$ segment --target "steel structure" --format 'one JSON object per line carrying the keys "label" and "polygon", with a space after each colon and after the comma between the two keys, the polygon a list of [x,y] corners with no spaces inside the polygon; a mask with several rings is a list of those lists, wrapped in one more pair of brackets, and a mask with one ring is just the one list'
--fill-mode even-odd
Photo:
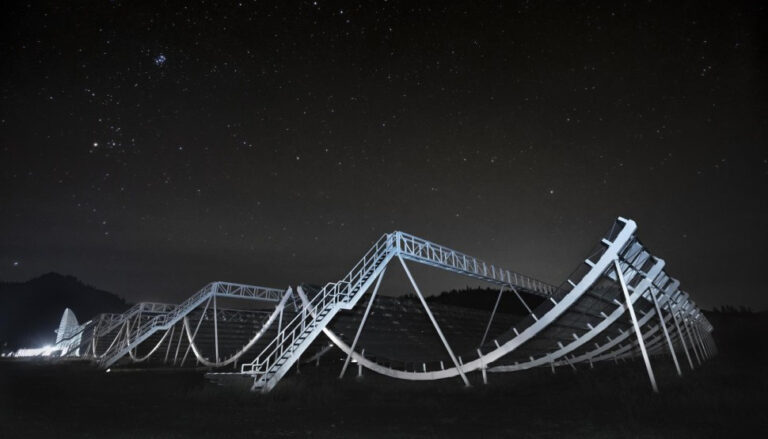
{"label": "steel structure", "polygon": [[[330,351],[328,343],[315,342],[321,332],[346,356],[339,376],[355,361],[360,375],[363,367],[390,377],[409,380],[432,380],[456,377],[469,386],[469,373],[479,372],[486,383],[488,374],[517,371],[537,367],[557,368],[642,357],[653,391],[658,389],[650,358],[667,355],[681,376],[685,365],[693,369],[718,352],[711,335],[713,328],[686,292],[665,271],[665,261],[653,255],[637,238],[635,221],[619,217],[597,246],[561,285],[555,286],[488,263],[477,258],[400,231],[384,234],[342,279],[319,288],[302,285],[285,290],[219,282],[211,283],[179,305],[139,304],[121,315],[103,315],[83,326],[79,344],[71,350],[94,359],[103,369],[122,362],[138,362],[152,359],[182,366],[191,351],[197,363],[209,368],[236,367],[235,372],[214,371],[208,374],[212,380],[248,379],[252,390],[270,391],[302,356],[315,361]],[[422,264],[485,282],[500,288],[494,306],[486,312],[428,303],[407,263]],[[415,293],[415,300],[402,300],[377,296],[389,263],[402,267]],[[246,299],[268,305],[266,309],[221,309],[216,298]],[[503,296],[522,303],[526,316],[512,316],[498,310]],[[530,295],[541,298],[534,304]],[[432,330],[435,337],[423,335]]]}
{"label": "steel structure", "polygon": [[[285,290],[225,282],[211,282],[179,305],[155,303],[138,303],[122,314],[103,314],[79,328],[78,333],[70,336],[80,341],[63,353],[64,358],[73,356],[94,360],[101,368],[108,368],[121,360],[142,362],[163,353],[163,362],[183,365],[191,352],[198,363],[210,367],[221,367],[235,362],[259,340],[265,331],[249,334],[250,327],[270,327],[274,320],[282,319],[283,311],[297,305],[291,289]],[[267,306],[256,309],[224,309],[217,304],[219,298],[243,300]],[[249,340],[240,346],[231,346],[233,340],[243,334],[233,334],[229,327],[219,334],[220,325],[224,324],[230,327],[239,322],[245,329]],[[176,347],[171,358],[172,344]],[[200,340],[205,337],[211,340]]]}
{"label": "steel structure", "polygon": [[[658,390],[646,345],[660,353],[664,342],[680,373],[676,350],[681,348],[689,358],[691,347],[699,361],[712,355],[716,350],[710,334],[712,327],[688,296],[677,288],[679,283],[664,272],[664,261],[652,255],[637,239],[635,221],[619,218],[591,255],[557,288],[481,261],[476,258],[401,232],[384,235],[341,281],[328,284],[310,298],[298,287],[298,293],[304,305],[301,312],[283,328],[254,360],[241,366],[241,373],[253,377],[252,390],[270,391],[320,333],[324,332],[347,356],[341,375],[352,358],[361,366],[391,377],[412,380],[433,380],[458,376],[468,385],[467,373],[480,370],[487,381],[486,372],[507,372],[539,366],[574,365],[579,362],[597,362],[642,354],[653,390]],[[522,288],[547,299],[535,309],[526,306],[530,314],[526,319],[491,340],[487,340],[487,329],[473,356],[462,358],[456,355],[408,267],[407,260],[478,279],[501,287],[500,296],[506,291],[521,299],[518,290]],[[450,361],[423,362],[418,369],[399,369],[391,366],[391,361],[376,361],[355,349],[387,265],[396,259],[405,272]],[[340,311],[352,309],[372,286],[371,298],[351,344],[334,332],[329,324]],[[493,309],[488,324],[489,328],[496,313]],[[668,324],[675,322],[675,331],[669,331]],[[660,326],[665,337],[658,336]]]}

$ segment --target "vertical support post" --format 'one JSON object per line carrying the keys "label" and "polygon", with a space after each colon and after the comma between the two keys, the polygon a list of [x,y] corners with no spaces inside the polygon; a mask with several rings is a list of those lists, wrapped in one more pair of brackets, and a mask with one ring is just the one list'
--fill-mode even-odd
{"label": "vertical support post", "polygon": [[[212,300],[209,298],[204,308],[199,321],[194,332],[192,336],[192,340],[189,340],[189,345],[185,351],[185,353],[180,364],[182,367],[191,349],[191,346],[198,332],[203,321],[208,308]],[[183,318],[186,319],[186,317]]]}
{"label": "vertical support post", "polygon": [[405,262],[399,254],[398,257],[416,293],[441,340],[444,345],[460,376],[466,386],[470,386],[470,384],[464,373],[447,341],[444,336],[437,322],[427,304]]}
{"label": "vertical support post", "polygon": [[713,356],[717,355],[717,347],[711,332],[705,331],[705,335],[708,341],[708,343],[712,352]]}
{"label": "vertical support post", "polygon": [[[96,344],[98,340],[99,334],[98,335],[99,327],[98,325],[97,325],[92,338],[91,344],[91,348],[93,356],[95,357],[97,356],[96,351]],[[101,322],[99,322],[100,326]]]}
{"label": "vertical support post", "polygon": [[[362,378],[362,366],[361,362],[358,362],[358,371],[357,378]],[[361,356],[365,357],[364,356],[365,350],[363,349],[361,352]]]}
{"label": "vertical support post", "polygon": [[647,370],[653,391],[658,394],[658,389],[654,375],[645,346],[642,333],[635,314],[633,306],[624,278],[620,264],[618,259],[614,259],[614,265],[627,305],[633,324],[638,341]]}
{"label": "vertical support post", "polygon": [[[141,321],[143,313],[143,304],[142,306],[139,310],[139,311],[135,326],[135,337],[137,337],[141,326]],[[130,345],[131,341],[130,340],[131,337],[129,336],[127,341],[127,345]]]}
{"label": "vertical support post", "polygon": [[480,343],[480,347],[484,344],[496,312],[502,296],[503,291],[505,286],[502,286],[500,290],[498,295],[490,317],[484,333]]}
{"label": "vertical support post", "polygon": [[701,358],[699,354],[698,348],[691,334],[691,330],[689,324],[689,323],[684,317],[683,322],[684,326],[696,358],[699,366],[702,364]]}
{"label": "vertical support post", "polygon": [[214,289],[213,298],[214,334],[215,354],[216,363],[220,361],[219,356],[218,334],[217,317],[217,295]]}
{"label": "vertical support post", "polygon": [[710,356],[711,359],[713,355],[713,354],[710,342],[709,341],[708,333],[704,330],[700,328],[700,332],[702,336],[702,340],[703,340],[708,352]]}
{"label": "vertical support post", "polygon": [[365,311],[362,317],[361,322],[356,333],[349,351],[347,354],[344,364],[340,373],[339,378],[343,378],[351,358],[351,355],[355,348],[370,311],[378,291],[386,269],[385,266],[379,275]]}
{"label": "vertical support post", "polygon": [[679,321],[677,316],[677,312],[673,309],[670,301],[668,301],[667,304],[669,312],[672,314],[675,325],[677,330],[678,336],[682,345],[683,349],[684,350],[690,366],[693,371],[694,367],[692,360],[685,342],[684,336],[679,325]]}
{"label": "vertical support post", "polygon": [[169,339],[167,348],[166,353],[164,359],[164,363],[167,363],[169,354],[172,344],[173,338],[175,331],[175,325],[170,328],[171,333]]}
{"label": "vertical support post", "polygon": [[123,334],[124,332],[124,336],[121,340],[121,344],[122,343],[126,346],[130,346],[130,331],[131,323],[130,321],[126,321],[124,325],[124,329]]}
{"label": "vertical support post", "polygon": [[707,352],[709,358],[711,359],[713,355],[706,331],[704,331],[700,326],[699,330],[700,336],[703,342]]}
{"label": "vertical support post", "polygon": [[710,357],[709,353],[701,337],[700,330],[700,328],[697,322],[693,322],[694,333],[695,335],[698,340],[700,348],[701,348],[703,355],[705,359],[709,359]]}
{"label": "vertical support post", "polygon": [[181,328],[180,329],[180,334],[173,362],[174,367],[176,365],[180,349],[181,344],[183,339],[183,334]]}
{"label": "vertical support post", "polygon": [[481,369],[484,386],[488,384],[486,366],[482,358],[483,358],[482,352],[478,348],[477,351],[479,358],[481,362]]}
{"label": "vertical support post", "polygon": [[698,336],[697,329],[695,321],[691,320],[690,323],[691,332],[694,342],[698,348],[700,353],[702,362],[706,361],[707,358],[706,353],[702,345]]}
{"label": "vertical support post", "polygon": [[654,292],[654,287],[649,288],[649,294],[651,295],[657,314],[661,323],[662,327],[668,346],[678,374],[680,376],[682,376],[682,372],[670,337],[667,329],[664,317],[659,306],[658,301]]}
{"label": "vertical support post", "polygon": [[710,345],[709,344],[702,325],[698,326],[699,333],[706,350],[708,358],[711,359],[713,356]]}

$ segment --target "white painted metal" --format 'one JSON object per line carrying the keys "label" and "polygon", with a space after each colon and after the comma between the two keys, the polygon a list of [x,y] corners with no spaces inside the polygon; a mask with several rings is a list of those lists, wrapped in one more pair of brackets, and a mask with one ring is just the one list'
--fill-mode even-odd
{"label": "white painted metal", "polygon": [[[436,331],[447,351],[465,385],[469,386],[470,384],[458,361],[433,315],[427,304],[426,300],[424,298],[404,260],[399,255],[398,257],[415,291]],[[482,366],[482,359],[481,361],[481,368]]]}
{"label": "white painted metal", "polygon": [[648,373],[652,388],[653,388],[654,392],[658,393],[658,389],[651,365],[645,347],[642,333],[638,324],[633,305],[623,277],[621,267],[618,258],[614,260],[616,273],[619,279],[633,324],[638,341]]}
{"label": "white painted metal", "polygon": [[534,320],[538,320],[538,318],[519,293],[514,287],[510,287],[516,296],[524,306],[525,307],[529,314]]}
{"label": "white painted metal", "polygon": [[656,296],[655,289],[653,288],[648,291],[653,301],[655,309],[662,327],[669,349],[671,355],[675,365],[678,375],[682,377],[682,372],[671,340],[665,323],[663,315]]}
{"label": "white painted metal", "polygon": [[[612,265],[613,261],[629,242],[636,228],[634,221],[619,218],[622,228],[604,251],[597,262],[585,261],[591,268],[567,294],[552,308],[538,320],[521,332],[516,332],[516,336],[479,358],[463,364],[462,369],[467,372],[476,370],[483,364],[490,364],[498,360],[529,340],[552,323],[580,298],[581,298],[600,276]],[[350,350],[349,346],[329,328],[323,327],[322,331],[343,351],[351,354],[353,358],[364,366],[378,373],[397,378],[411,380],[431,380],[449,378],[458,375],[459,371],[456,367],[426,372],[399,370],[371,361]]]}
{"label": "white painted metal", "polygon": [[[101,367],[105,368],[109,367],[150,336],[158,331],[167,330],[193,310],[205,302],[215,297],[223,297],[270,302],[279,302],[287,291],[271,288],[223,282],[214,282],[207,285],[192,296],[177,306],[162,304],[162,311],[145,321],[139,318],[134,320],[135,330],[135,335],[128,337],[107,351],[98,360]],[[157,306],[149,307],[145,306],[140,308],[132,314],[160,311]]]}
{"label": "white painted metal", "polygon": [[691,369],[693,370],[694,368],[693,362],[687,347],[683,333],[681,329],[678,316],[678,312],[675,304],[674,308],[671,300],[667,304],[669,312],[672,316],[677,332],[678,339],[685,353]]}
{"label": "white painted metal", "polygon": [[217,313],[218,315],[217,308],[217,299],[215,294],[212,298],[213,302],[213,309],[214,331],[215,357],[215,361],[218,362],[220,361],[219,351],[218,336],[218,324]]}
{"label": "white painted metal", "polygon": [[276,307],[271,313],[268,319],[263,323],[261,327],[251,339],[239,350],[223,361],[219,359],[214,362],[207,360],[201,353],[194,341],[194,335],[189,334],[189,328],[185,319],[184,321],[184,328],[188,339],[189,345],[198,361],[205,366],[210,367],[222,367],[234,363],[260,340],[263,335],[282,314],[287,304],[288,299],[292,297],[292,288],[289,287]]}
{"label": "white painted metal", "polygon": [[702,360],[699,351],[699,349],[692,335],[692,331],[690,327],[690,323],[687,317],[683,317],[683,322],[688,338],[693,350],[698,364],[700,367],[702,364]]}
{"label": "white painted metal", "polygon": [[[545,364],[548,360],[557,364],[557,359],[575,350],[602,333],[610,326],[614,323],[626,312],[627,308],[625,304],[620,304],[615,310],[591,330],[582,336],[557,350],[535,360],[528,362],[515,365],[499,366],[489,369],[493,372],[508,372],[536,367]],[[664,266],[664,261],[660,259],[656,259],[656,261],[642,281],[635,287],[630,299],[633,303],[640,298],[645,290],[651,287],[652,279],[661,271]],[[605,347],[593,350],[582,356],[576,357],[571,361],[575,362],[588,361],[600,353],[624,339],[620,337]],[[638,271],[633,269],[628,263],[626,275],[630,279],[637,275]],[[641,257],[637,263],[641,265],[646,259]]]}
{"label": "white painted metal", "polygon": [[[236,362],[276,320],[277,333],[253,360],[240,365],[240,372],[253,378],[253,389],[269,391],[302,355],[321,331],[347,355],[339,377],[344,375],[350,361],[357,362],[359,376],[363,366],[385,375],[407,380],[432,380],[458,376],[468,385],[467,372],[479,370],[487,383],[487,371],[500,372],[544,366],[570,365],[575,371],[577,362],[618,361],[637,355],[636,345],[646,365],[653,388],[658,391],[648,355],[670,350],[677,369],[681,373],[675,350],[675,344],[681,345],[692,367],[693,362],[687,348],[689,341],[699,362],[714,355],[716,348],[711,338],[712,326],[685,293],[677,289],[678,284],[663,272],[663,261],[653,257],[634,237],[636,226],[633,221],[620,218],[606,239],[600,252],[585,260],[586,268],[559,288],[490,264],[473,257],[402,232],[395,232],[382,236],[342,280],[326,285],[309,299],[299,286],[296,291],[303,306],[295,316],[284,320],[283,310],[287,300],[295,297],[281,290],[218,282],[210,284],[180,305],[137,306],[120,316],[103,316],[91,324],[95,336],[87,346],[95,353],[99,337],[112,341],[99,360],[104,368],[126,355],[141,360],[148,358],[167,339],[166,362],[169,356],[176,322],[181,324],[174,365],[177,361],[183,334],[189,343],[186,353],[193,352],[198,362],[208,367],[219,367]],[[395,256],[399,259],[419,299],[453,363],[452,367],[430,370],[427,362],[401,371],[375,361],[373,356],[355,352],[361,332],[370,313],[387,265]],[[483,334],[477,355],[456,356],[407,266],[406,259],[500,286],[500,291]],[[216,297],[234,297],[279,302],[269,319],[247,346],[226,360],[221,360],[219,350],[219,311]],[[493,365],[557,324],[559,318],[573,314],[571,309],[584,300],[603,301],[602,308],[590,313],[584,329],[575,331],[546,353],[505,365]],[[511,289],[534,320],[525,328],[514,328],[486,344],[491,325],[497,313],[504,289]],[[203,316],[193,334],[186,316],[204,303],[213,302],[214,361],[208,360],[196,346],[195,338]],[[352,309],[372,286],[372,294],[350,347],[327,326],[339,311]],[[597,295],[591,290],[601,278],[603,286],[607,280],[604,275],[621,285],[623,302]],[[135,348],[157,331],[165,331],[159,343],[143,358],[137,357]],[[519,293],[518,288],[548,298],[547,306],[532,310]],[[620,317],[629,313],[634,331],[628,330]],[[641,316],[635,315],[635,305],[640,310],[652,309]],[[675,324],[676,334],[669,332],[666,323]],[[327,350],[327,346],[314,356],[315,362]],[[658,324],[650,326],[652,316],[659,316]],[[638,342],[626,343],[634,332]],[[590,340],[595,347],[584,350]]]}
{"label": "white painted metal", "polygon": [[[485,342],[493,320],[495,315],[503,293],[505,286],[502,286],[499,291],[497,298],[487,324],[482,338],[480,344],[481,347]],[[354,343],[351,349],[354,350]]]}
{"label": "white painted metal", "polygon": [[[364,326],[378,292],[380,285],[386,270],[386,266],[379,274],[373,291],[369,300],[369,302],[363,315],[358,329],[355,335],[352,345],[352,351],[356,346],[357,342]],[[340,373],[339,378],[343,378],[344,375],[350,361],[351,356],[347,354],[344,364]]]}

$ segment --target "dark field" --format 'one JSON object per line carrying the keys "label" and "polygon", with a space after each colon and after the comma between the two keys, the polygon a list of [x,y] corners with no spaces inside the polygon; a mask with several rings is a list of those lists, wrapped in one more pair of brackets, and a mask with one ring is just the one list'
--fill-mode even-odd
{"label": "dark field", "polygon": [[721,354],[692,372],[685,363],[683,378],[677,378],[669,355],[652,359],[661,393],[652,394],[642,361],[600,365],[591,370],[581,365],[575,374],[570,368],[559,368],[554,377],[548,369],[509,374],[489,374],[490,385],[484,387],[479,374],[470,375],[475,387],[464,389],[459,379],[429,383],[413,383],[388,379],[366,371],[362,379],[353,378],[354,369],[343,382],[336,379],[341,363],[326,356],[320,366],[303,365],[301,375],[291,374],[268,396],[209,384],[199,372],[132,371],[106,373],[75,364],[61,366],[4,361],[0,363],[0,434],[3,438],[28,437],[278,437],[604,437],[764,437],[768,429],[766,361],[766,314],[756,315],[710,315]]}

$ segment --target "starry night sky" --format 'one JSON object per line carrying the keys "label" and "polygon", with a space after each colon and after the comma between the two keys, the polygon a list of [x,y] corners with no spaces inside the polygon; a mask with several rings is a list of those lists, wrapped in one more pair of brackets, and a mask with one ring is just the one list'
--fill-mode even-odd
{"label": "starry night sky", "polygon": [[[758,2],[642,2],[621,6],[614,2],[484,2],[474,7],[452,2],[356,2],[303,1],[141,5],[126,1],[24,3],[3,5],[0,52],[0,279],[18,281],[52,270],[72,275],[131,300],[180,301],[211,280],[225,280],[273,286],[338,280],[379,236],[395,229],[403,230],[558,285],[620,215],[637,220],[642,241],[668,263],[668,270],[703,307],[731,304],[766,308],[768,300],[763,280],[768,242],[768,149],[766,145],[766,8]],[[419,274],[433,293],[442,287]]]}

